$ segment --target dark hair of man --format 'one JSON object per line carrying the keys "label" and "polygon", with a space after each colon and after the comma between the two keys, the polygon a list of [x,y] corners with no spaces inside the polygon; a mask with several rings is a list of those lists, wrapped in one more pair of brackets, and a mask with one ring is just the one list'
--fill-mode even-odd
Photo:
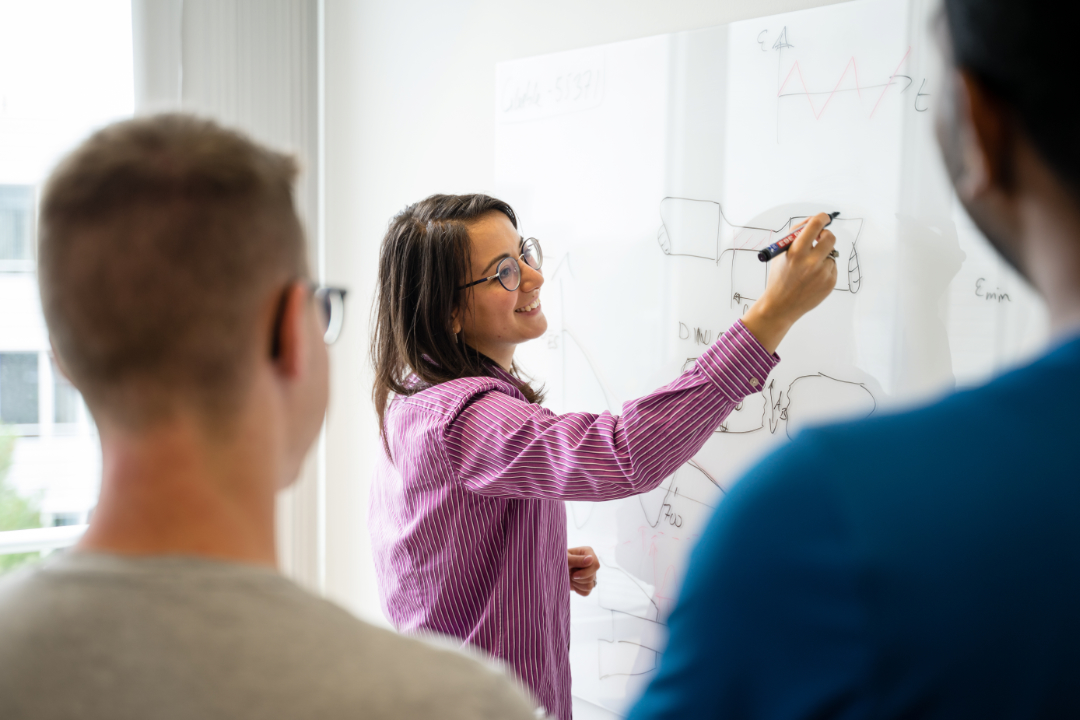
{"label": "dark hair of man", "polygon": [[96,416],[103,412],[112,421],[137,430],[171,415],[179,408],[190,408],[217,426],[227,422],[249,386],[251,362],[270,347],[256,347],[255,339],[272,328],[257,326],[274,292],[307,275],[304,238],[293,204],[292,185],[298,170],[293,158],[262,147],[240,134],[206,120],[180,114],[164,114],[117,123],[93,134],[59,164],[44,189],[40,212],[39,280],[45,319],[60,361]]}
{"label": "dark hair of man", "polygon": [[1058,0],[945,0],[944,7],[956,65],[971,72],[990,92],[1011,109],[1020,125],[1044,160],[1076,194],[1080,194],[1080,134],[1069,87],[1073,80],[1072,49],[1067,33],[1080,22],[1080,4]]}
{"label": "dark hair of man", "polygon": [[[474,288],[458,289],[471,275],[471,244],[467,226],[489,212],[501,212],[517,227],[517,216],[507,203],[483,194],[467,195],[434,195],[410,206],[393,218],[381,245],[377,291],[374,310],[371,352],[375,373],[373,397],[380,423],[380,433],[384,433],[383,422],[389,394],[408,396],[430,386],[458,378],[494,376],[495,362],[469,346],[463,333],[453,333],[453,310],[465,307]],[[542,389],[535,389],[521,377],[516,366],[511,368],[528,402],[542,402]]]}

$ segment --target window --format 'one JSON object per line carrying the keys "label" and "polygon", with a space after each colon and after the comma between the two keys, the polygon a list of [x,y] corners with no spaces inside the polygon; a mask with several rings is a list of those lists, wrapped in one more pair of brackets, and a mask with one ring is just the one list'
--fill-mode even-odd
{"label": "window", "polygon": [[0,270],[11,270],[32,271],[34,256],[34,188],[28,185],[0,185]]}
{"label": "window", "polygon": [[[131,0],[45,0],[0,2],[0,532],[85,523],[96,503],[102,463],[96,430],[77,390],[65,380],[52,360],[48,332],[42,315],[35,272],[37,208],[42,183],[59,160],[94,129],[132,114],[134,102]],[[37,557],[38,553],[0,555],[0,573]]]}
{"label": "window", "polygon": [[72,424],[78,422],[81,403],[81,398],[78,392],[63,375],[55,363],[50,359],[53,378],[54,408],[54,422],[59,425]]}
{"label": "window", "polygon": [[39,424],[38,358],[38,353],[16,352],[18,353],[0,353],[0,422],[16,425]]}
{"label": "window", "polygon": [[79,524],[85,522],[85,518],[79,513],[57,513],[52,516],[50,526],[54,527],[69,526]]}

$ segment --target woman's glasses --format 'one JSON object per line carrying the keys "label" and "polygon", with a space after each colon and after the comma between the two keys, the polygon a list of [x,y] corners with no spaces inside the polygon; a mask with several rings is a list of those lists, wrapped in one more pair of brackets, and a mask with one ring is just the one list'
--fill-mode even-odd
{"label": "woman's glasses", "polygon": [[[457,290],[461,290],[482,283],[497,279],[506,290],[512,292],[518,289],[521,279],[521,269],[517,258],[511,257],[504,257],[496,267],[496,274],[462,285]],[[534,238],[527,238],[522,245],[522,254],[518,257],[534,270],[540,270],[542,265],[543,257],[542,251],[538,240]]]}
{"label": "woman's glasses", "polygon": [[329,287],[314,287],[313,292],[314,298],[320,308],[325,322],[324,335],[324,342],[328,345],[334,343],[338,338],[342,328],[344,316],[344,301],[347,291],[341,288]]}

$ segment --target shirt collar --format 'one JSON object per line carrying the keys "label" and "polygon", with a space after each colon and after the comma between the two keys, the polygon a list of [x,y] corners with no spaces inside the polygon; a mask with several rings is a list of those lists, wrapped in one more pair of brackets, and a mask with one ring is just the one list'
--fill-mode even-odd
{"label": "shirt collar", "polygon": [[491,365],[494,372],[494,376],[498,379],[506,381],[516,386],[518,382],[515,377],[501,366],[493,362]]}

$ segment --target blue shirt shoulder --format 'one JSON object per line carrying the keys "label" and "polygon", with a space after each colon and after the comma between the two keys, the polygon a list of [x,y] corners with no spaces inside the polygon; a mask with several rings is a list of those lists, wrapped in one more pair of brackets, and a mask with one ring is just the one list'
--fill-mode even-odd
{"label": "blue shirt shoulder", "polygon": [[728,495],[694,552],[680,599],[670,619],[671,637],[658,674],[633,712],[631,718],[956,717],[1033,717],[1080,713],[1080,694],[1068,680],[1080,673],[1080,548],[1080,460],[1069,450],[1080,423],[1072,415],[1080,396],[1080,340],[1075,340],[981,388],[955,393],[932,405],[912,411],[807,431],[755,467]]}

